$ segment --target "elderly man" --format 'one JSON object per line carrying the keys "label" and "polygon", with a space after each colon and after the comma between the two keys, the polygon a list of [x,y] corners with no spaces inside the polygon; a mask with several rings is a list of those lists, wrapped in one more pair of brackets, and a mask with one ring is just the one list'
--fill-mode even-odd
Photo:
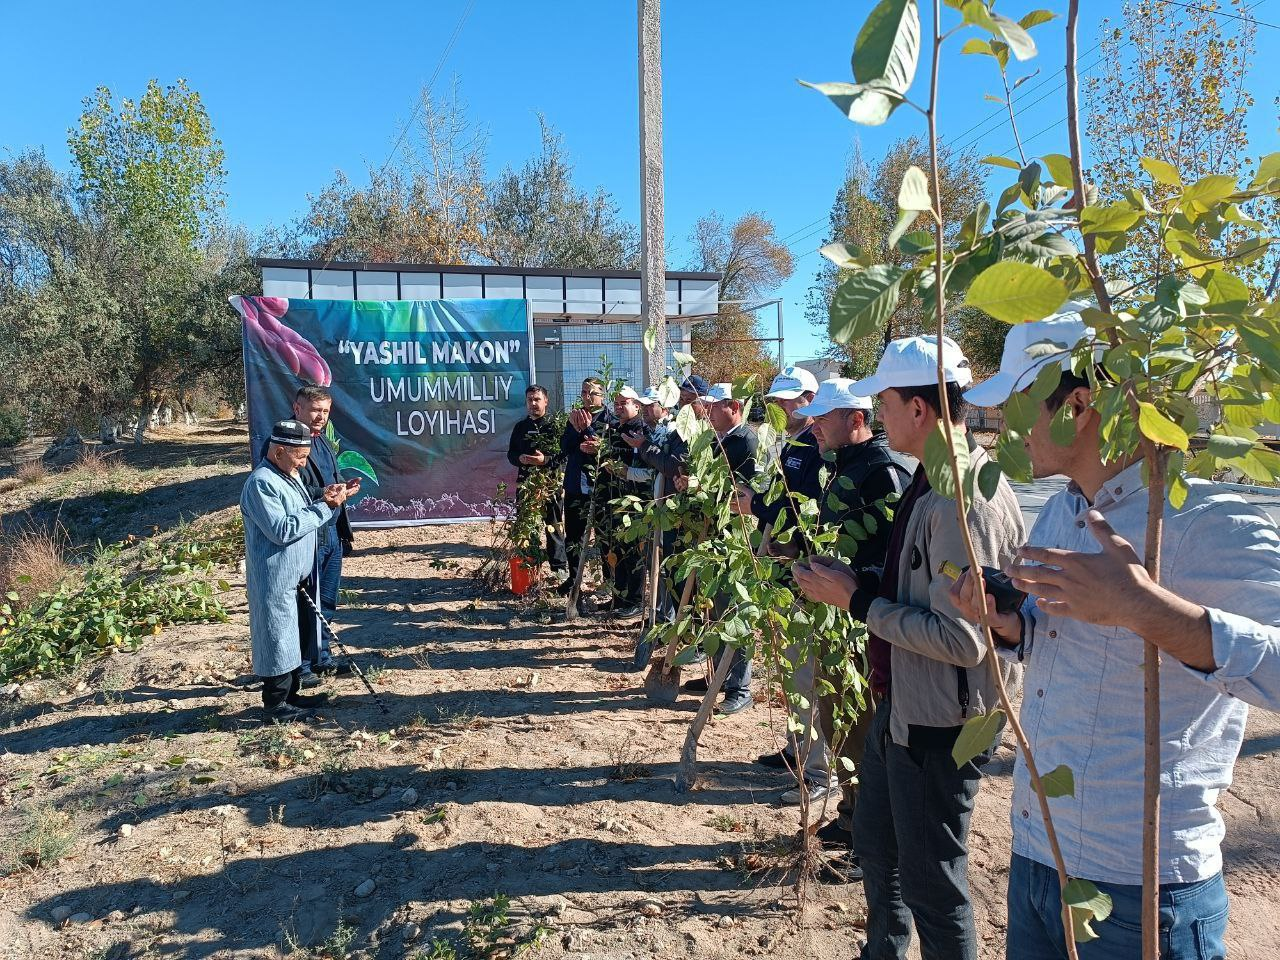
{"label": "elderly man", "polygon": [[[1229,903],[1222,873],[1224,825],[1215,803],[1230,783],[1245,731],[1247,704],[1280,707],[1265,688],[1267,633],[1275,659],[1275,625],[1280,622],[1280,535],[1266,514],[1218,485],[1189,477],[1186,499],[1177,510],[1163,497],[1164,535],[1159,584],[1152,581],[1131,544],[1144,542],[1149,494],[1141,458],[1102,461],[1099,442],[1102,423],[1089,382],[1069,369],[1087,329],[1076,309],[1009,329],[999,373],[966,395],[971,402],[992,407],[1029,388],[1046,365],[1061,363],[1058,385],[1044,400],[1034,401],[1039,416],[1025,441],[1035,476],[1065,475],[1071,482],[1044,504],[1018,565],[1008,570],[1029,598],[1017,613],[991,612],[993,634],[1011,658],[1027,663],[1021,721],[1041,771],[1064,764],[1073,771],[1074,791],[1049,801],[1068,875],[1090,880],[1111,899],[1111,914],[1095,926],[1100,939],[1081,946],[1080,956],[1107,960],[1141,954],[1141,871],[1144,744],[1142,717],[1144,638],[1170,654],[1161,670],[1161,774],[1160,873],[1161,955],[1166,960],[1224,957]],[[1019,756],[1013,778],[1013,856],[1008,881],[1007,956],[1021,960],[1065,958],[1056,869],[1026,767]],[[976,579],[965,575],[953,587],[952,598],[969,618],[977,620],[982,602]],[[1067,444],[1055,442],[1050,423],[1065,406],[1074,435]]]}
{"label": "elderly man", "polygon": [[305,708],[318,702],[318,698],[299,697],[302,657],[299,627],[299,589],[311,577],[316,559],[317,533],[328,524],[347,499],[349,486],[336,483],[324,487],[318,500],[308,495],[299,474],[311,452],[312,438],[308,424],[288,419],[274,425],[263,462],[251,473],[243,488],[240,505],[244,519],[246,546],[246,575],[254,672],[262,679],[265,718],[283,723],[305,717]]}

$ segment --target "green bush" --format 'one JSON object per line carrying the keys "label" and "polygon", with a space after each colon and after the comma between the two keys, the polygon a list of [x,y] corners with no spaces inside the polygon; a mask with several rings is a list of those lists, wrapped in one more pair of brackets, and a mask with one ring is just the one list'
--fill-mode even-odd
{"label": "green bush", "polygon": [[0,449],[12,447],[19,445],[27,438],[27,429],[26,416],[18,408],[0,404]]}

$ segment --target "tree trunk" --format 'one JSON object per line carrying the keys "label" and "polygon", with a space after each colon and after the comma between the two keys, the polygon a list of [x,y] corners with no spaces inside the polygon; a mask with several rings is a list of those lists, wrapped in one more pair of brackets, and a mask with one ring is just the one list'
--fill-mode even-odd
{"label": "tree trunk", "polygon": [[146,394],[141,407],[139,417],[134,432],[134,444],[141,445],[144,441],[145,431],[150,424],[152,417],[156,415],[160,402],[159,398],[153,398],[150,394]]}
{"label": "tree trunk", "polygon": [[683,793],[693,789],[697,780],[696,769],[697,749],[701,733],[712,713],[718,695],[735,657],[735,650],[722,646],[721,657],[709,682],[707,691],[696,715],[688,731],[683,745],[675,782],[676,791]]}
{"label": "tree trunk", "polygon": [[666,367],[667,345],[665,256],[664,251],[664,190],[660,0],[638,0],[639,89],[641,196],[641,310],[647,331],[653,331],[652,348],[647,349],[645,378],[647,386],[655,386],[661,381]]}

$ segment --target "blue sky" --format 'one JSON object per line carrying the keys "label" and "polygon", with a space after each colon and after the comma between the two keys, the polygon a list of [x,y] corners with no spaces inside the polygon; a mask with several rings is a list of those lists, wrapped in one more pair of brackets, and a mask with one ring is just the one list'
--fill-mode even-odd
{"label": "blue sky", "polygon": [[[200,92],[227,151],[229,214],[252,228],[292,220],[338,168],[354,175],[384,162],[422,84],[428,80],[467,4],[465,0],[368,4],[274,2],[164,5],[120,0],[110,4],[51,1],[11,5],[0,41],[0,150],[44,147],[57,167],[68,166],[65,139],[85,97],[100,83],[135,97],[153,76],[166,84],[181,76]],[[922,132],[922,117],[904,109],[881,128],[855,128],[817,94],[799,87],[795,80],[849,80],[849,52],[870,3],[667,1],[664,12],[666,210],[672,269],[685,265],[689,229],[699,216],[713,209],[730,219],[752,209],[766,214],[796,251],[796,274],[783,288],[788,357],[812,356],[822,343],[803,318],[804,295],[820,263],[815,250],[855,137],[870,158],[897,137]],[[438,93],[457,78],[471,118],[487,128],[490,169],[519,164],[537,148],[539,111],[563,133],[581,185],[609,189],[627,217],[638,221],[637,105],[634,3],[476,1],[436,83]],[[981,98],[1000,84],[989,59],[959,56],[957,42],[944,57],[940,115],[942,134],[985,155],[1013,148],[998,107]],[[1041,56],[1018,70],[1042,72],[1028,84],[1019,123],[1030,153],[1065,152],[1061,89],[1061,19],[1036,29]],[[1280,87],[1280,63],[1263,56],[1249,81],[1258,101],[1249,126],[1257,154],[1279,149],[1272,98]],[[1118,4],[1082,0],[1081,70],[1094,65],[1099,21]],[[1038,6],[1066,10],[1062,0],[1018,1],[1000,7],[1014,16]],[[1264,21],[1280,22],[1280,0],[1262,0],[1251,12]],[[1275,48],[1276,30],[1260,27],[1259,49]]]}

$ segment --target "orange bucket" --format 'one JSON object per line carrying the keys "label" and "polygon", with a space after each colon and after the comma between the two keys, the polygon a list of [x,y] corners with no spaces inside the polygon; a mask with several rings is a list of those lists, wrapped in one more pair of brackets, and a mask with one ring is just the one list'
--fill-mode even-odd
{"label": "orange bucket", "polygon": [[511,591],[517,596],[522,596],[528,592],[538,579],[538,569],[529,558],[521,556],[512,556],[509,561]]}

